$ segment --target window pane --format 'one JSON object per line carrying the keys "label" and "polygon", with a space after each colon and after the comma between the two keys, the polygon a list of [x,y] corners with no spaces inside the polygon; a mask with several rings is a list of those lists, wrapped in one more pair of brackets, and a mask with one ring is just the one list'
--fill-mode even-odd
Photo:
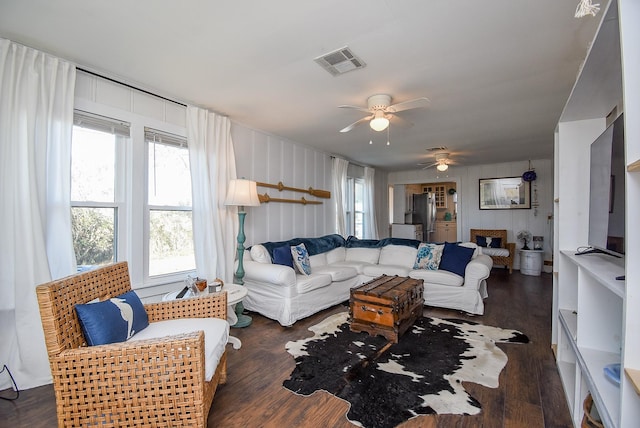
{"label": "window pane", "polygon": [[75,254],[79,271],[95,266],[112,263],[116,260],[115,242],[116,222],[116,208],[96,208],[72,207],[72,231]]}
{"label": "window pane", "polygon": [[182,147],[175,145],[149,142],[148,149],[149,162],[148,183],[148,197],[149,205],[164,206],[191,206],[191,183],[189,159],[187,147]]}
{"label": "window pane", "polygon": [[195,269],[191,211],[174,211],[150,210],[149,252],[149,276],[153,276],[185,271]]}
{"label": "window pane", "polygon": [[74,126],[72,140],[72,159],[71,200],[78,201],[115,202],[115,158],[116,136],[112,134]]}
{"label": "window pane", "polygon": [[361,212],[356,212],[355,215],[355,229],[354,236],[355,236],[360,239],[364,238],[364,229],[363,225],[364,219],[364,214]]}
{"label": "window pane", "polygon": [[361,180],[356,180],[355,183],[354,195],[354,199],[355,211],[364,211],[364,182]]}

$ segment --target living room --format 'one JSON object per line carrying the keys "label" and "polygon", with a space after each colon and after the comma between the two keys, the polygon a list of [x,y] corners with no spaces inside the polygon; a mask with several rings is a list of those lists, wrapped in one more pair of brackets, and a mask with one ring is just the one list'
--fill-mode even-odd
{"label": "living room", "polygon": [[[558,173],[554,150],[554,129],[570,92],[581,62],[587,52],[587,43],[566,56],[573,68],[564,82],[553,111],[546,113],[553,118],[551,127],[535,133],[546,135],[543,142],[512,134],[511,124],[503,122],[505,112],[496,111],[482,118],[484,123],[501,123],[500,144],[483,143],[474,148],[473,141],[466,141],[458,147],[441,135],[420,143],[411,138],[426,140],[423,122],[434,125],[426,116],[437,113],[447,96],[423,91],[418,87],[399,90],[397,100],[394,91],[403,75],[399,70],[386,86],[378,82],[340,99],[332,95],[331,108],[322,130],[327,136],[327,144],[322,146],[299,130],[285,132],[282,123],[271,116],[280,109],[281,97],[270,89],[268,81],[257,79],[254,94],[261,102],[249,107],[245,100],[243,114],[230,114],[230,133],[235,153],[236,176],[264,183],[283,183],[287,186],[304,189],[313,188],[334,191],[332,179],[332,160],[336,155],[345,158],[357,167],[370,166],[375,167],[374,196],[378,238],[389,237],[389,227],[403,207],[395,205],[397,193],[389,190],[412,184],[445,182],[454,183],[457,194],[457,235],[461,241],[468,240],[471,228],[508,230],[508,242],[515,242],[520,249],[524,243],[515,238],[519,231],[525,230],[536,236],[543,236],[544,273],[558,270],[554,257],[557,186]],[[81,54],[61,54],[66,50],[37,40],[41,35],[21,35],[3,19],[0,23],[0,36],[73,62],[78,68],[75,79],[74,107],[85,112],[125,120],[145,117],[160,128],[183,137],[187,135],[187,104],[210,107],[206,101],[194,92],[181,92],[182,82],[159,87],[155,76],[146,81],[138,76],[127,76],[121,63],[111,68],[84,61]],[[336,232],[334,199],[307,199],[322,203],[308,204],[270,202],[248,208],[244,227],[247,247],[267,241],[278,241],[298,237],[316,237]],[[340,127],[358,119],[359,115],[336,108],[341,104],[366,106],[365,90],[369,94],[384,92],[394,93],[393,102],[425,96],[431,100],[429,107],[408,111],[403,116],[416,123],[413,130],[421,129],[422,136],[409,137],[410,131],[395,127],[393,120],[388,132],[363,134],[364,126],[345,134],[361,132],[347,142],[339,132]],[[531,182],[530,209],[487,210],[481,208],[479,180],[500,177],[521,177],[526,171],[535,171],[536,179]],[[158,281],[142,284],[146,280],[141,266],[132,266],[133,282],[143,300],[156,299],[179,287],[176,281],[165,283]],[[420,166],[436,160],[424,148],[445,145],[451,161],[446,171]],[[600,16],[588,17],[574,28],[587,42],[594,36]],[[300,199],[301,193],[258,187],[258,192],[274,198]],[[287,120],[295,122],[313,121],[308,117],[297,117],[295,111],[286,111]],[[518,156],[507,155],[510,139],[519,142]],[[357,82],[357,73],[367,73],[366,68],[335,79],[346,77]],[[211,111],[226,112],[225,106],[212,101]],[[576,1],[564,6],[573,18]],[[496,281],[510,281],[500,270],[496,275]],[[187,72],[200,77],[203,72],[196,67]],[[514,269],[519,271],[521,258],[515,257]],[[21,14],[21,9],[12,4],[9,11]],[[2,378],[2,389],[10,387],[9,380]],[[369,70],[377,64],[367,55]],[[405,140],[415,147],[410,151],[403,147]],[[393,10],[405,17],[410,9]],[[472,12],[458,6],[457,13],[464,14]],[[268,113],[263,101],[273,105]],[[484,108],[474,99],[476,110]],[[338,82],[340,92],[349,92]],[[249,66],[236,64],[238,71]],[[143,251],[134,244],[132,252]],[[540,125],[536,118],[530,128]],[[236,254],[231,246],[229,258]],[[274,126],[262,126],[271,120]],[[298,97],[300,104],[309,102]],[[461,122],[468,118],[464,112]]]}

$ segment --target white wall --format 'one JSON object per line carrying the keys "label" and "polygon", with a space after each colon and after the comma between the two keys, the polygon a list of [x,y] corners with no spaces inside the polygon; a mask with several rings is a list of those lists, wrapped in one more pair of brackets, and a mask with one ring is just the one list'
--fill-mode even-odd
{"label": "white wall", "polygon": [[[479,210],[479,179],[484,178],[510,177],[519,176],[529,169],[529,161],[493,164],[465,167],[451,166],[446,173],[441,173],[433,168],[425,170],[415,170],[392,172],[388,173],[388,181],[389,185],[415,183],[451,181],[457,182],[459,208],[458,217],[458,235],[461,240],[468,240],[470,228],[499,229],[507,229],[509,242],[516,242],[516,247],[520,248],[523,243],[516,241],[516,234],[522,230],[528,230],[534,235],[539,235],[544,237],[545,260],[551,260],[552,248],[552,219],[547,218],[553,214],[553,160],[531,160],[531,165],[537,174],[537,180],[532,183],[532,205],[537,192],[538,208],[510,210]],[[519,268],[519,257],[515,258],[514,267]]]}
{"label": "white wall", "polygon": [[[331,159],[330,155],[302,145],[232,122],[231,132],[235,150],[237,176],[264,183],[276,184],[281,181],[285,186],[306,189],[311,188],[331,191]],[[318,200],[322,205],[306,205],[291,203],[270,202],[257,207],[247,207],[247,214],[245,222],[246,246],[268,241],[278,241],[298,237],[315,237],[334,233],[335,227],[332,199],[321,199],[303,192],[283,191],[258,186],[258,192],[274,198]]]}

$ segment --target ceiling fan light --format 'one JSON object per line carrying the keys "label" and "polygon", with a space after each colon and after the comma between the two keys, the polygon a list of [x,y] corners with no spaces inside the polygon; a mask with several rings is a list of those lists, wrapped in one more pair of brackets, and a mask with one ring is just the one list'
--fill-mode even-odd
{"label": "ceiling fan light", "polygon": [[384,118],[384,113],[381,111],[376,111],[375,116],[370,122],[370,127],[374,130],[379,132],[384,130],[388,127],[389,123],[389,121],[385,116]]}
{"label": "ceiling fan light", "polygon": [[448,165],[445,163],[441,163],[436,166],[436,168],[437,170],[443,172],[447,170],[448,169]]}

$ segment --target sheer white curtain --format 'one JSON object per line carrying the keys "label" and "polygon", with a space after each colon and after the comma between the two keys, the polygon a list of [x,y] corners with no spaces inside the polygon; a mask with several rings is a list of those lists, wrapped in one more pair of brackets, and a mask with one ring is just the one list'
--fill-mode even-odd
{"label": "sheer white curtain", "polygon": [[374,181],[375,169],[370,167],[364,167],[364,239],[378,239],[378,232],[375,208],[374,191],[375,193],[375,185]]}
{"label": "sheer white curtain", "polygon": [[336,232],[341,235],[346,237],[347,232],[346,217],[346,211],[345,190],[347,178],[348,161],[334,156],[332,167],[332,183],[334,198],[334,205],[336,217]]}
{"label": "sheer white curtain", "polygon": [[198,276],[210,279],[220,278],[224,281],[232,281],[236,238],[238,227],[238,218],[236,210],[224,205],[229,181],[236,178],[236,167],[233,143],[231,138],[229,118],[195,107],[187,106],[187,134],[191,172],[193,201],[192,209],[195,259]]}
{"label": "sheer white curtain", "polygon": [[[4,39],[0,39],[0,293],[0,361],[6,362],[20,389],[29,388],[52,382],[35,291],[36,285],[74,273],[75,267],[71,229],[70,202],[70,161],[75,79],[75,67],[67,62]],[[0,381],[0,390],[11,386],[8,377],[3,375]]]}

